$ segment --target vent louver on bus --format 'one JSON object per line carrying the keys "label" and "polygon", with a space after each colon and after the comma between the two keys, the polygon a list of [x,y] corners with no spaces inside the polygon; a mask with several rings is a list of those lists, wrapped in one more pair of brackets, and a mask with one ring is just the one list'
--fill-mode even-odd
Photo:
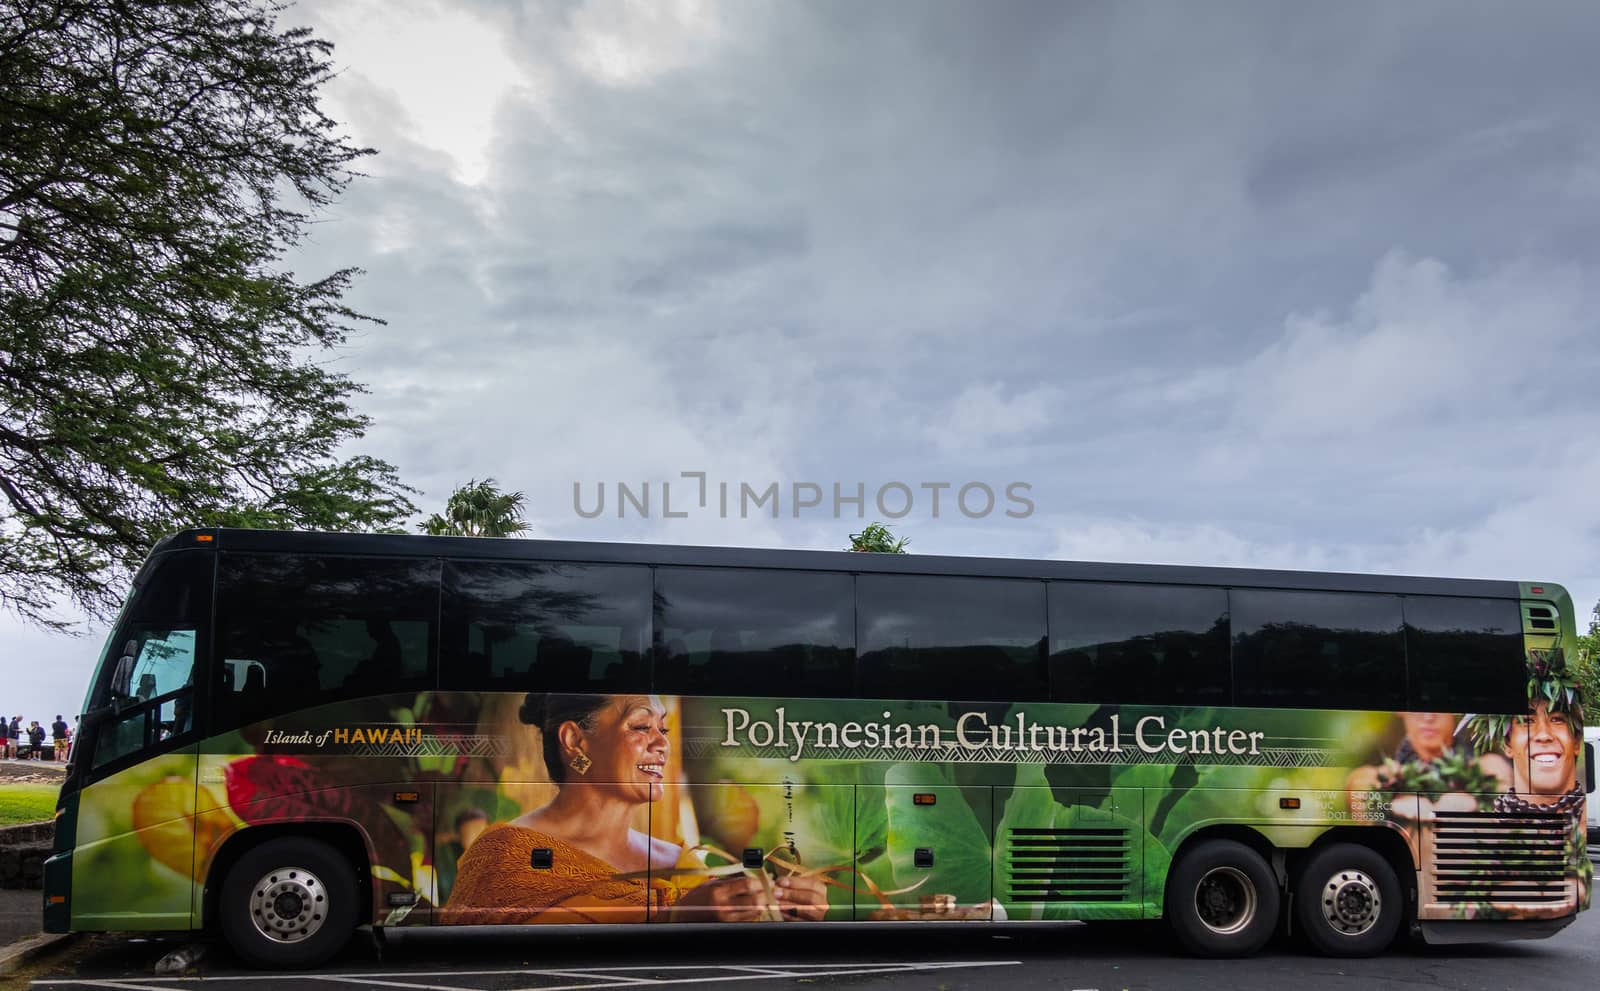
{"label": "vent louver on bus", "polygon": [[1560,813],[1441,812],[1437,813],[1434,853],[1435,897],[1439,903],[1489,902],[1508,903],[1560,902],[1570,898],[1564,847],[1571,819]]}
{"label": "vent louver on bus", "polygon": [[1073,829],[1010,829],[1005,854],[1010,874],[1008,897],[1013,902],[1130,902],[1135,900],[1130,889],[1138,873],[1134,869],[1134,850],[1127,830],[1115,828],[1081,828]]}
{"label": "vent louver on bus", "polygon": [[1522,607],[1523,611],[1524,632],[1542,635],[1556,635],[1559,631],[1559,615],[1554,606],[1542,603],[1530,603],[1525,602]]}

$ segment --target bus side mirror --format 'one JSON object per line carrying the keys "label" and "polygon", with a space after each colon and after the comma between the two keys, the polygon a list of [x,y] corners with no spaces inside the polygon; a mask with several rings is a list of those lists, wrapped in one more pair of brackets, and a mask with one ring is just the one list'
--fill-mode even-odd
{"label": "bus side mirror", "polygon": [[1585,792],[1592,794],[1596,789],[1596,768],[1595,764],[1596,752],[1594,744],[1586,741],[1584,745],[1584,760],[1586,780]]}
{"label": "bus side mirror", "polygon": [[128,640],[124,650],[115,667],[111,683],[111,694],[114,704],[118,699],[130,698],[132,694],[132,678],[138,647],[137,640]]}

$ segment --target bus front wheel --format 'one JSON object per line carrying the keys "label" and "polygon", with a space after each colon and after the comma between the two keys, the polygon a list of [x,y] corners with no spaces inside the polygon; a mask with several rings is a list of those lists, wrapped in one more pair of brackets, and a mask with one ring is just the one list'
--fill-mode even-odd
{"label": "bus front wheel", "polygon": [[1373,849],[1355,844],[1337,843],[1315,854],[1301,873],[1296,891],[1296,920],[1310,943],[1323,954],[1344,957],[1369,956],[1382,952],[1393,941],[1399,929],[1404,903],[1397,875],[1384,857]]}
{"label": "bus front wheel", "polygon": [[302,969],[320,964],[346,945],[357,920],[357,885],[351,865],[334,848],[313,839],[282,838],[268,841],[246,852],[229,870],[220,892],[219,915],[222,933],[236,954],[252,966],[270,969]]}
{"label": "bus front wheel", "polygon": [[1263,946],[1276,929],[1281,897],[1272,868],[1254,849],[1235,840],[1205,840],[1183,854],[1169,875],[1164,913],[1179,943],[1192,954],[1209,957],[1247,956]]}

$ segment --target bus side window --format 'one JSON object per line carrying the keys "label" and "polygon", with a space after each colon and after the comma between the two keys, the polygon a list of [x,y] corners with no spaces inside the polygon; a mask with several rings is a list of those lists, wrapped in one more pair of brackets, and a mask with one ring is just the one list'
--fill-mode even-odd
{"label": "bus side window", "polygon": [[1406,707],[1409,711],[1509,713],[1526,711],[1527,705],[1520,611],[1516,600],[1421,596],[1408,596],[1403,600],[1409,676]]}
{"label": "bus side window", "polygon": [[1235,705],[1284,708],[1401,710],[1405,709],[1406,661],[1399,596],[1371,593],[1235,589],[1229,594],[1234,640]]}
{"label": "bus side window", "polygon": [[1227,591],[1219,587],[1055,581],[1049,582],[1050,664],[1051,697],[1056,701],[1170,705],[1226,705],[1231,697]]}
{"label": "bus side window", "polygon": [[438,608],[438,563],[429,559],[363,558],[226,553],[221,556],[218,580],[218,641],[223,662],[216,667],[216,706],[211,731],[219,732],[325,703],[434,687],[433,631]]}
{"label": "bus side window", "polygon": [[651,576],[648,567],[526,562],[513,563],[452,561],[445,564],[442,587],[441,671],[443,689],[590,692],[640,692],[649,690],[648,650],[650,641]]}
{"label": "bus side window", "polygon": [[857,578],[858,682],[861,697],[893,699],[916,697],[949,701],[1039,701],[1049,697],[1045,655],[1047,609],[1045,583],[1033,580],[900,575],[862,575]]}
{"label": "bus side window", "polygon": [[843,573],[766,571],[753,569],[660,567],[655,572],[655,628],[657,640],[654,688],[661,693],[795,697],[846,698],[853,696],[854,610],[852,577]]}

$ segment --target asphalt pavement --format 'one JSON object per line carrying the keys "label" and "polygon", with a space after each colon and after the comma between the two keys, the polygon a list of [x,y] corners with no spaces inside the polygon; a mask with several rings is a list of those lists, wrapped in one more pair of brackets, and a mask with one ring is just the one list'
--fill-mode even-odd
{"label": "asphalt pavement", "polygon": [[346,991],[353,987],[434,991],[575,991],[588,988],[701,986],[775,990],[821,983],[840,987],[973,989],[1006,988],[1124,989],[1237,988],[1251,991],[1410,988],[1470,989],[1591,986],[1600,969],[1600,912],[1590,911],[1554,938],[1535,942],[1439,947],[1403,942],[1380,958],[1338,961],[1311,955],[1291,941],[1281,939],[1248,960],[1195,960],[1176,953],[1160,923],[1103,923],[1088,925],[897,924],[595,927],[400,932],[379,949],[371,938],[359,938],[329,965],[307,975],[261,975],[246,970],[220,945],[211,945],[183,977],[156,977],[157,962],[187,941],[104,936],[87,938],[23,973],[34,991],[75,991],[111,987],[135,991],[179,991],[222,978],[228,991]]}
{"label": "asphalt pavement", "polygon": [[[343,991],[358,987],[381,991],[576,991],[590,988],[715,986],[766,991],[822,984],[840,987],[971,989],[1000,987],[1108,991],[1233,988],[1249,991],[1344,989],[1413,991],[1418,984],[1446,991],[1592,987],[1600,973],[1600,911],[1599,906],[1547,941],[1431,947],[1403,937],[1385,956],[1362,960],[1335,960],[1312,955],[1295,940],[1279,937],[1255,957],[1243,960],[1197,960],[1179,954],[1161,922],[1074,924],[907,923],[726,926],[557,927],[401,930],[382,940],[361,933],[328,965],[308,974],[274,975],[249,971],[222,944],[175,936],[93,935],[74,938],[0,980],[0,987],[48,991],[119,988],[125,991],[201,991],[200,982],[221,980],[227,991]],[[0,891],[0,936],[38,930],[39,891]],[[178,953],[185,967],[178,975],[157,976],[157,965]]]}

